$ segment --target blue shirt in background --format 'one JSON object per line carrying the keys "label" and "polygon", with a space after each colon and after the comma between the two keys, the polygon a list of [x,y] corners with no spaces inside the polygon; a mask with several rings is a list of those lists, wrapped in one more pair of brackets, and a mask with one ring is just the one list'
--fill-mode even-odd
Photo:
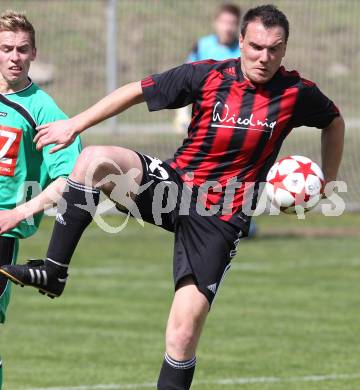
{"label": "blue shirt in background", "polygon": [[212,34],[199,39],[196,45],[192,51],[187,58],[187,62],[194,62],[203,60],[207,59],[222,60],[239,57],[240,55],[239,41],[237,39],[231,46],[224,45],[220,43],[216,34]]}

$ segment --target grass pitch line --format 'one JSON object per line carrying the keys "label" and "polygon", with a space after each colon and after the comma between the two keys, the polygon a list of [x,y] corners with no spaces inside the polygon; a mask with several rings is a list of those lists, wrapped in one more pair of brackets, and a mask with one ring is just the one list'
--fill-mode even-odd
{"label": "grass pitch line", "polygon": [[[193,386],[205,384],[212,385],[240,385],[259,384],[282,383],[320,382],[333,381],[338,381],[360,379],[360,373],[356,374],[340,374],[316,375],[293,377],[251,377],[207,380],[194,381]],[[156,383],[140,383],[138,384],[112,384],[84,385],[72,387],[57,387],[35,388],[25,389],[28,390],[120,390],[133,389],[156,388]]]}
{"label": "grass pitch line", "polygon": [[[341,266],[342,267],[356,267],[360,266],[360,258],[346,259],[331,259],[331,258],[326,261],[318,262],[313,260],[309,260],[289,261],[284,263],[258,262],[243,262],[234,260],[232,263],[231,270],[242,271],[263,271],[281,267],[286,269],[293,268],[312,268],[316,267],[325,268],[329,268]],[[125,265],[117,267],[75,267],[70,270],[72,275],[88,276],[111,275],[122,275],[127,272],[137,269],[137,265],[129,267]],[[143,271],[152,272],[156,272],[164,267],[154,264],[152,265],[148,265],[143,268]]]}

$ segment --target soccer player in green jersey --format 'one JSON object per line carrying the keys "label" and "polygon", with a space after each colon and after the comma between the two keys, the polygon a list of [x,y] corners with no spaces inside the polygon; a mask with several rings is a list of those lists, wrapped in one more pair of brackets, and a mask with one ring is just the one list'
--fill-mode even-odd
{"label": "soccer player in green jersey", "polygon": [[[43,214],[43,210],[53,205],[60,197],[66,181],[66,177],[71,173],[75,162],[80,152],[81,146],[79,139],[71,146],[56,154],[49,154],[46,148],[42,151],[37,151],[33,140],[36,126],[57,120],[66,118],[66,116],[49,96],[29,79],[28,74],[31,62],[36,58],[35,33],[34,28],[24,15],[13,11],[6,11],[0,17],[0,189],[0,265],[14,264],[17,256],[19,239],[27,238],[36,232]],[[10,294],[10,286],[5,277],[0,275],[0,323],[4,323],[6,310],[9,302]],[[0,356],[0,390],[2,386],[2,362]]]}

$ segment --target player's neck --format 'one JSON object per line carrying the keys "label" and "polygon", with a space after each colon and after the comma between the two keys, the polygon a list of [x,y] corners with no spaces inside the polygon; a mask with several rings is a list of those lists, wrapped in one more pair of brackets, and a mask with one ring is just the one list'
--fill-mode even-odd
{"label": "player's neck", "polygon": [[23,80],[17,81],[19,82],[10,83],[6,80],[0,75],[0,93],[15,93],[22,90],[28,86],[31,82],[31,80],[27,77]]}
{"label": "player's neck", "polygon": [[248,81],[249,83],[253,85],[253,83],[248,76],[245,68],[244,67],[242,62],[240,62],[240,66],[241,72],[244,78],[244,80]]}

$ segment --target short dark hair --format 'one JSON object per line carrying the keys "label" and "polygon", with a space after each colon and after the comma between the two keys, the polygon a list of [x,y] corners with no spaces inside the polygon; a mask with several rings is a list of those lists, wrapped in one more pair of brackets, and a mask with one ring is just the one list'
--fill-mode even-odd
{"label": "short dark hair", "polygon": [[233,15],[239,20],[241,19],[241,8],[236,5],[227,3],[226,3],[219,6],[216,12],[215,17],[216,18],[221,14],[225,13],[229,13]]}
{"label": "short dark hair", "polygon": [[287,18],[285,14],[275,6],[270,4],[256,7],[248,10],[244,16],[241,27],[241,35],[244,37],[246,33],[247,27],[249,23],[257,19],[261,21],[265,28],[269,28],[279,26],[283,28],[285,32],[285,41],[287,42],[289,35],[289,23]]}

